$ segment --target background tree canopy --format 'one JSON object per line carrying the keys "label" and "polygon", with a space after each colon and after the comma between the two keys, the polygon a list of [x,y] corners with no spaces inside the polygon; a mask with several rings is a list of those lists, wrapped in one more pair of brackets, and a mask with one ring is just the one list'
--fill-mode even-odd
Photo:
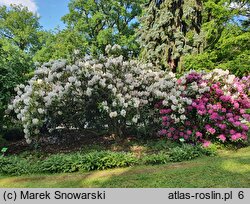
{"label": "background tree canopy", "polygon": [[88,47],[87,52],[96,55],[105,53],[104,52],[107,44],[118,44],[122,46],[127,52],[133,52],[134,56],[138,54],[138,45],[135,41],[135,28],[137,28],[139,24],[136,18],[141,14],[142,10],[141,4],[145,2],[145,0],[98,0],[100,1],[92,0],[72,0],[69,4],[69,14],[65,15],[62,19],[67,25],[68,28],[73,29],[78,32],[87,43]]}
{"label": "background tree canopy", "polygon": [[87,54],[96,56],[105,53],[105,47],[109,44],[113,45],[118,44],[122,46],[124,56],[137,56],[139,53],[139,45],[136,41],[135,34],[135,30],[139,25],[137,18],[141,14],[142,10],[141,4],[145,2],[145,0],[104,0],[97,1],[93,0],[71,0],[69,4],[69,13],[62,17],[63,22],[66,24],[66,28],[53,34],[48,40],[45,46],[38,53],[35,59],[41,61],[46,61],[50,59],[64,58],[72,60],[72,53],[77,52],[78,57],[83,56]]}
{"label": "background tree canopy", "polygon": [[14,93],[14,87],[19,84],[25,82],[28,78],[28,73],[34,69],[34,65],[32,58],[34,53],[41,48],[42,44],[38,40],[41,33],[40,26],[38,21],[38,17],[32,13],[28,11],[28,9],[21,6],[12,6],[9,8],[2,6],[0,9],[0,131],[2,130],[3,124],[4,112],[10,100]]}

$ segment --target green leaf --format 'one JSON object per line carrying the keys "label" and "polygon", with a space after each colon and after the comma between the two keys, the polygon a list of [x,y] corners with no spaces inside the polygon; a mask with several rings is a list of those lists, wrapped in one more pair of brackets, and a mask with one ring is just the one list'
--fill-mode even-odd
{"label": "green leaf", "polygon": [[5,147],[1,149],[1,152],[4,153],[9,149],[6,147]]}
{"label": "green leaf", "polygon": [[184,138],[180,138],[179,141],[181,142],[185,142],[185,139]]}

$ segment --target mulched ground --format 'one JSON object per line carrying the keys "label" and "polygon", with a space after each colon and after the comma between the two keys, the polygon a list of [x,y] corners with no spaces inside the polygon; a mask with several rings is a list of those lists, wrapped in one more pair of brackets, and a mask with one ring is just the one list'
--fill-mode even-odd
{"label": "mulched ground", "polygon": [[11,155],[15,154],[19,154],[26,151],[34,151],[32,150],[40,151],[44,153],[62,153],[73,152],[81,150],[88,147],[96,145],[104,149],[119,150],[119,147],[124,150],[130,141],[137,140],[133,137],[128,137],[125,139],[120,139],[112,135],[98,135],[94,132],[89,131],[69,130],[64,130],[53,134],[53,136],[43,135],[45,136],[40,137],[38,146],[35,150],[35,145],[28,145],[24,139],[17,141],[8,142],[4,145],[8,148],[8,154]]}

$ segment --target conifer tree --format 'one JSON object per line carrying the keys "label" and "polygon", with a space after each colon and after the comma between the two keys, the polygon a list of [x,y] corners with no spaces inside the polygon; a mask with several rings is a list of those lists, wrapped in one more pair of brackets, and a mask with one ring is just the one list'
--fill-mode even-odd
{"label": "conifer tree", "polygon": [[141,56],[144,59],[160,66],[164,69],[167,69],[176,72],[182,57],[185,53],[196,52],[200,52],[202,49],[202,34],[201,30],[202,18],[202,0],[150,0],[146,6],[144,16],[141,20],[142,25],[139,31],[139,40],[142,49]]}

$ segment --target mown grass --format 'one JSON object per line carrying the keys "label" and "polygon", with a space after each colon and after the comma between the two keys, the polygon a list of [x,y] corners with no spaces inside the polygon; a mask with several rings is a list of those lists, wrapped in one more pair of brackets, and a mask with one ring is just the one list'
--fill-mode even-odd
{"label": "mown grass", "polygon": [[140,166],[125,168],[121,168],[109,170],[78,173],[47,175],[37,175],[14,177],[0,177],[0,187],[25,188],[41,188],[58,187],[62,188],[81,187],[117,187],[128,188],[149,187],[186,188],[230,188],[250,188],[250,146],[236,151],[223,151],[219,153],[219,156],[213,157],[203,157],[192,161],[176,163],[170,163],[165,165],[145,166]]}

